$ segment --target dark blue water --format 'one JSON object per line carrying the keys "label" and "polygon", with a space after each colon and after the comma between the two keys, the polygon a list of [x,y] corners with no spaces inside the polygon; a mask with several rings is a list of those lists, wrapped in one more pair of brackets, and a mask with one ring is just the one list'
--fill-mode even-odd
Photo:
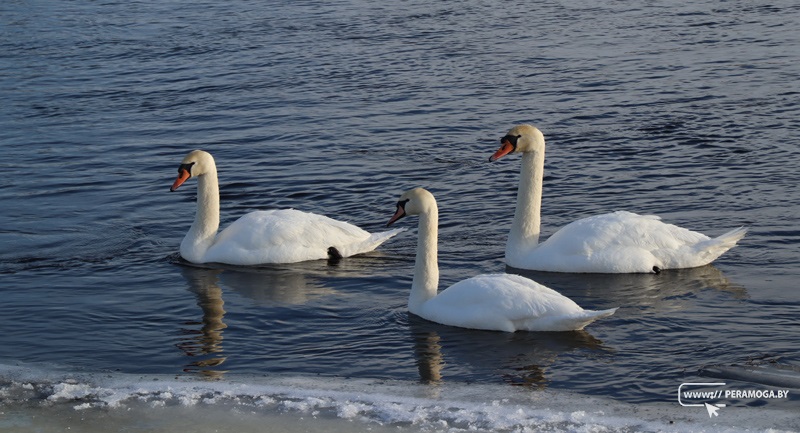
{"label": "dark blue water", "polygon": [[[633,4],[626,2],[410,2],[383,4],[354,1],[326,3],[234,1],[224,2],[11,1],[0,4],[0,346],[0,363],[54,364],[84,370],[226,378],[237,374],[321,376],[521,385],[610,397],[631,402],[672,402],[679,383],[702,378],[700,370],[713,365],[771,365],[799,369],[800,191],[800,86],[800,5],[782,0],[765,5],[747,1]],[[198,147],[214,154],[220,174],[223,227],[247,211],[291,207],[349,221],[378,232],[392,214],[399,193],[420,185],[436,194],[440,210],[441,287],[477,273],[504,272],[503,251],[515,203],[519,158],[486,163],[507,129],[519,122],[535,123],[548,139],[543,214],[544,237],[576,218],[620,209],[661,215],[664,220],[715,236],[740,225],[750,226],[747,238],[709,267],[650,275],[607,276],[525,273],[591,309],[621,307],[615,315],[580,332],[503,334],[450,328],[423,321],[406,313],[416,241],[415,225],[373,253],[334,265],[318,262],[253,269],[200,269],[182,265],[175,256],[194,215],[194,181],[175,193],[168,192],[182,157]]]}

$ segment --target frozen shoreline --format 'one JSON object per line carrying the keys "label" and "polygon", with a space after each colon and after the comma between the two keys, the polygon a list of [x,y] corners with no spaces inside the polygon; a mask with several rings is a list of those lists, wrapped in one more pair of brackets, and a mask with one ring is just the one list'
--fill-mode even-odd
{"label": "frozen shoreline", "polygon": [[790,407],[733,407],[724,409],[711,420],[703,408],[682,407],[675,403],[634,405],[611,400],[548,390],[535,392],[510,386],[454,383],[426,385],[411,382],[361,379],[237,376],[218,381],[202,381],[181,377],[109,373],[95,374],[6,366],[0,369],[1,430],[11,432],[78,430],[87,432],[137,429],[160,432],[179,431],[209,432],[218,430],[287,432],[316,431],[434,431],[450,432],[471,431],[513,432],[544,431],[715,431],[800,431],[800,421]]}

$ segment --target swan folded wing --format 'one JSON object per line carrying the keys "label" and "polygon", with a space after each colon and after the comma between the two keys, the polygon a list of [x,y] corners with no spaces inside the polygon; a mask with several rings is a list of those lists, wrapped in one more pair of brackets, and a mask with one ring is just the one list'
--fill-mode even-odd
{"label": "swan folded wing", "polygon": [[538,262],[549,269],[577,272],[652,272],[654,266],[661,268],[686,267],[686,263],[691,261],[692,247],[698,243],[710,239],[703,234],[662,222],[659,217],[652,215],[641,215],[624,211],[617,212],[584,218],[573,222],[564,227],[532,251]]}
{"label": "swan folded wing", "polygon": [[481,275],[456,283],[425,303],[422,313],[426,319],[449,325],[474,329],[493,330],[512,332],[520,329],[550,331],[566,329],[552,327],[563,319],[580,314],[583,310],[570,299],[553,290],[521,276],[506,274]]}
{"label": "swan folded wing", "polygon": [[208,250],[207,261],[218,261],[215,257],[225,258],[229,264],[232,260],[241,265],[251,265],[267,263],[288,263],[327,258],[327,249],[332,246],[342,248],[353,243],[362,242],[370,237],[369,233],[352,224],[335,220],[325,216],[289,209],[282,210],[257,211],[246,214],[219,233],[214,245]]}
{"label": "swan folded wing", "polygon": [[720,254],[712,255],[704,251],[704,244],[712,240],[704,234],[658,220],[647,220],[640,218],[628,218],[622,243],[640,248],[647,254],[653,255],[655,262],[649,267],[656,266],[662,269],[689,268],[708,264]]}

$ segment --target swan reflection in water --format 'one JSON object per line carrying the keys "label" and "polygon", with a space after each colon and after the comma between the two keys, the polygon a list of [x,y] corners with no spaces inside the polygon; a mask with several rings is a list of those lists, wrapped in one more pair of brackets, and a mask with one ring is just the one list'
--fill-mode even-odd
{"label": "swan reflection in water", "polygon": [[[184,323],[187,327],[181,330],[184,336],[177,345],[186,355],[196,359],[185,366],[184,371],[196,373],[211,379],[219,379],[227,372],[218,368],[227,358],[224,354],[222,345],[223,339],[223,330],[228,327],[223,320],[225,314],[222,290],[218,283],[221,270],[184,267],[181,272],[188,282],[189,290],[197,297],[197,304],[202,310],[202,318],[200,322],[190,321]],[[200,324],[200,329],[193,328]]]}
{"label": "swan reflection in water", "polygon": [[458,378],[483,377],[487,371],[495,372],[500,380],[511,385],[542,389],[548,386],[548,368],[562,355],[577,351],[591,351],[595,356],[613,353],[612,349],[586,331],[538,332],[521,331],[512,333],[466,329],[447,326],[428,321],[412,314],[408,314],[409,325],[414,345],[414,352],[421,382],[435,385],[445,380],[448,374]]}
{"label": "swan reflection in water", "polygon": [[[221,265],[217,268],[192,265],[179,260],[179,264],[183,265],[181,271],[188,284],[188,289],[197,297],[197,305],[202,309],[202,319],[198,321],[187,321],[181,332],[183,336],[177,345],[186,355],[196,359],[185,366],[184,371],[198,374],[211,379],[220,379],[227,371],[220,368],[227,358],[223,349],[223,333],[227,326],[223,321],[225,313],[222,287],[231,289],[243,297],[251,299],[257,305],[301,305],[320,297],[335,294],[335,291],[296,269],[250,268],[234,267]],[[319,265],[322,270],[328,265],[323,263]]]}
{"label": "swan reflection in water", "polygon": [[[321,260],[279,265],[239,266],[215,263],[201,264],[193,264],[176,255],[169,257],[170,262],[181,266],[184,270],[184,275],[192,275],[193,270],[214,272],[213,284],[219,284],[234,291],[241,296],[251,299],[258,305],[303,305],[322,297],[341,294],[323,281],[327,278],[359,278],[380,275],[385,271],[382,265],[385,259],[380,252],[371,252],[339,261],[331,261]],[[192,285],[191,278],[186,276]]]}
{"label": "swan reflection in water", "polygon": [[334,263],[319,261],[285,265],[268,265],[256,267],[244,267],[216,264],[194,265],[173,255],[168,259],[181,267],[181,272],[188,285],[188,290],[196,296],[198,305],[202,311],[202,319],[198,321],[187,321],[181,329],[182,337],[177,346],[188,356],[195,360],[185,366],[184,371],[198,374],[210,378],[220,379],[227,371],[221,367],[231,352],[236,354],[236,350],[223,351],[224,330],[227,326],[224,321],[225,312],[222,289],[235,292],[239,297],[251,300],[254,305],[264,307],[308,304],[329,296],[344,296],[324,283],[327,277],[341,278],[344,274],[350,278],[361,278],[367,275],[380,274],[383,260],[378,252]]}
{"label": "swan reflection in water", "polygon": [[226,270],[220,277],[223,285],[234,290],[238,294],[253,301],[257,305],[265,306],[282,305],[303,305],[318,298],[336,294],[335,290],[323,284],[314,278],[310,278],[302,273],[282,270],[272,270],[255,268],[247,270]]}
{"label": "swan reflection in water", "polygon": [[694,302],[692,295],[706,289],[711,289],[738,300],[748,299],[747,289],[732,282],[718,269],[713,264],[695,268],[663,270],[660,274],[576,274],[535,271],[519,269],[508,266],[506,272],[520,275],[551,287],[559,287],[559,291],[579,303],[586,302],[589,308],[593,308],[592,302],[600,302],[621,307],[616,316],[629,314],[632,308],[639,310],[651,310],[660,314],[684,309]]}

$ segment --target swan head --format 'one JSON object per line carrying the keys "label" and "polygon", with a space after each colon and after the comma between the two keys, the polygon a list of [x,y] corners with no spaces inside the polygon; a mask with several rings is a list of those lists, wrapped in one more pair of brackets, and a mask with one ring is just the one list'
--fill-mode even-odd
{"label": "swan head", "polygon": [[194,150],[187,155],[182,161],[178,169],[178,176],[170,189],[171,193],[178,189],[185,181],[192,177],[201,176],[211,171],[216,170],[213,157],[207,152],[200,150]]}
{"label": "swan head", "polygon": [[434,197],[430,192],[423,188],[418,187],[404,192],[400,197],[397,203],[397,211],[387,224],[388,226],[407,215],[418,215],[427,213],[436,208],[436,202]]}
{"label": "swan head", "polygon": [[503,137],[500,139],[501,143],[500,147],[489,159],[490,163],[510,153],[525,152],[543,152],[545,145],[544,136],[538,128],[528,124],[522,124],[514,127]]}

